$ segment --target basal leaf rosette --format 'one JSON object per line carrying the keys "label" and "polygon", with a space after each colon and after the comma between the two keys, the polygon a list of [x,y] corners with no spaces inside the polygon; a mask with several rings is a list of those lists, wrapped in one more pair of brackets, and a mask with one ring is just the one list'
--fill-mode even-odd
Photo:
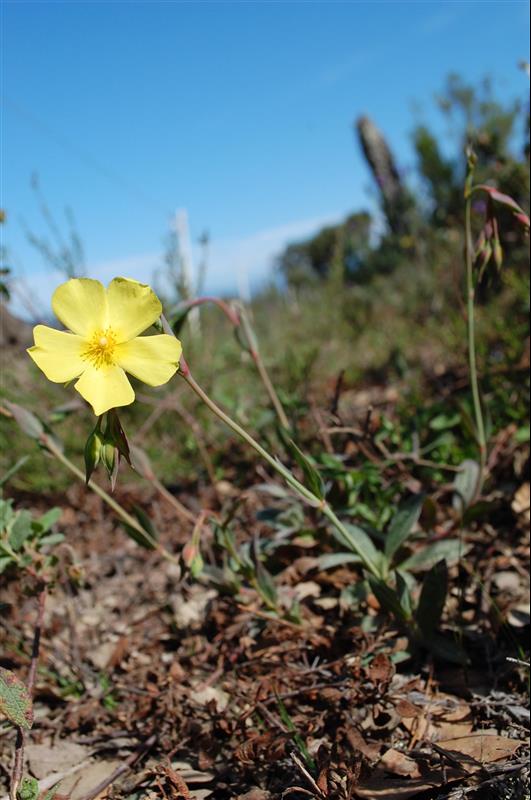
{"label": "basal leaf rosette", "polygon": [[95,414],[99,416],[111,409],[131,404],[136,398],[126,372],[150,386],[158,386],[167,382],[177,371],[182,350],[181,343],[175,338],[166,334],[141,336],[162,314],[161,303],[150,287],[134,280],[117,277],[106,288],[97,280],[86,278],[71,279],[57,288],[52,297],[52,307],[56,316],[68,331],[59,331],[44,325],[37,325],[34,329],[35,345],[26,351],[51,382],[64,383],[76,379],[75,388],[92,407]]}

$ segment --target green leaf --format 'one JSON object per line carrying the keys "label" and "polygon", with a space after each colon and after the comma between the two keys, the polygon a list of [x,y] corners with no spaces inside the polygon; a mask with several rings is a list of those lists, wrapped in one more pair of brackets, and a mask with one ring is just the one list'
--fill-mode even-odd
{"label": "green leaf", "polygon": [[445,430],[457,426],[461,420],[460,413],[456,412],[450,415],[442,413],[432,419],[429,424],[430,429],[437,431]]}
{"label": "green leaf", "polygon": [[31,729],[33,722],[33,711],[32,700],[25,684],[11,671],[4,668],[0,667],[0,712],[17,727],[27,730]]}
{"label": "green leaf", "polygon": [[517,430],[515,434],[515,438],[516,442],[520,443],[527,443],[531,437],[530,426],[526,425],[521,427]]}
{"label": "green leaf", "polygon": [[7,472],[0,479],[0,488],[4,486],[11,477],[28,461],[29,457],[26,455],[17,460],[15,464],[7,470]]}
{"label": "green leaf", "polygon": [[400,569],[406,571],[415,571],[430,570],[439,560],[444,559],[450,565],[456,563],[465,555],[469,552],[470,547],[464,544],[459,540],[453,539],[436,542],[421,549],[412,555],[400,564]]}
{"label": "green leaf", "polygon": [[401,600],[397,592],[381,579],[374,576],[370,575],[368,580],[372,591],[376,597],[382,609],[394,615],[399,621],[408,622],[409,618],[402,605]]}
{"label": "green leaf", "polygon": [[12,506],[12,500],[5,500],[0,498],[0,531],[5,530],[9,525],[15,515]]}
{"label": "green leaf", "polygon": [[407,619],[411,619],[413,615],[412,608],[412,600],[409,587],[403,575],[397,571],[396,573],[396,591],[401,606]]}
{"label": "green leaf", "polygon": [[21,782],[16,794],[17,800],[38,800],[40,792],[38,780],[32,777],[24,777]]}
{"label": "green leaf", "polygon": [[320,570],[332,569],[336,567],[351,563],[359,564],[363,562],[360,557],[352,553],[341,552],[339,553],[331,553],[322,555],[318,559],[318,565]]}
{"label": "green leaf", "polygon": [[[133,512],[145,532],[154,540],[158,540],[159,535],[157,530],[148,516],[139,506],[133,506]],[[146,549],[155,549],[155,545],[147,536],[143,536],[141,532],[127,523],[122,521],[122,524],[130,538],[138,544]]]}
{"label": "green leaf", "polygon": [[43,536],[42,538],[39,538],[39,547],[43,546],[52,546],[63,542],[65,538],[64,534],[57,532],[53,532]]}
{"label": "green leaf", "polygon": [[59,782],[47,792],[42,799],[43,800],[54,800],[61,785],[61,782]]}
{"label": "green leaf", "polygon": [[0,556],[0,574],[2,574],[9,565],[13,563],[16,563],[11,556]]}
{"label": "green leaf", "polygon": [[467,526],[472,522],[479,519],[483,519],[485,520],[500,508],[500,500],[496,500],[492,501],[480,501],[467,508],[462,519],[463,525]]}
{"label": "green leaf", "polygon": [[37,521],[42,533],[46,533],[53,525],[57,523],[62,513],[62,509],[58,507],[54,507],[41,516]]}
{"label": "green leaf", "polygon": [[293,740],[302,756],[308,768],[312,771],[316,772],[316,765],[314,760],[310,754],[303,739],[297,732],[297,730],[281,698],[277,696],[277,701],[279,716],[287,729],[293,736]]}
{"label": "green leaf", "polygon": [[29,511],[23,510],[16,514],[16,516],[11,528],[8,539],[10,547],[16,552],[21,549],[24,543],[31,535],[33,531],[32,524],[32,517]]}
{"label": "green leaf", "polygon": [[471,459],[466,459],[460,465],[460,472],[458,472],[454,481],[454,486],[455,492],[453,498],[453,506],[462,513],[471,504],[475,497],[479,486],[480,474],[480,467],[478,463]]}
{"label": "green leaf", "polygon": [[415,495],[403,504],[391,522],[385,541],[385,554],[390,561],[410,535],[413,528],[420,516],[425,497],[424,495]]}
{"label": "green leaf", "polygon": [[439,625],[446,600],[448,588],[448,568],[445,560],[441,559],[431,569],[426,575],[423,582],[419,603],[416,614],[416,619],[419,627],[423,635],[427,637],[431,636],[437,629]]}
{"label": "green leaf", "polygon": [[374,566],[375,571],[379,574],[384,566],[387,567],[387,562],[384,563],[384,556],[375,546],[368,534],[360,527],[350,523],[343,523],[343,526],[346,530],[347,536],[340,532],[335,526],[330,529],[335,538],[350,549],[357,555],[361,557],[365,564]]}
{"label": "green leaf", "polygon": [[4,403],[13,416],[15,420],[24,433],[32,438],[40,438],[44,431],[44,425],[33,413],[22,407],[17,404],[4,400]]}
{"label": "green leaf", "polygon": [[278,605],[278,599],[276,587],[272,577],[268,571],[260,564],[256,563],[256,577],[258,586],[263,599],[267,602],[268,605],[276,610]]}
{"label": "green leaf", "polygon": [[304,483],[316,497],[322,500],[325,496],[325,490],[323,481],[321,475],[310,460],[300,449],[293,440],[286,433],[283,429],[279,427],[278,432],[283,443],[303,472],[304,478]]}

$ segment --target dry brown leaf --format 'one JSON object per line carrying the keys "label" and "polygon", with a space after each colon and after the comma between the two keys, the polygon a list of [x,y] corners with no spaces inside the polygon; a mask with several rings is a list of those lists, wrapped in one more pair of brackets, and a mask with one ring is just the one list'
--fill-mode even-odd
{"label": "dry brown leaf", "polygon": [[361,752],[368,760],[372,762],[376,761],[379,757],[381,746],[376,743],[367,743],[360,731],[353,727],[346,729],[346,736],[349,743],[353,750]]}
{"label": "dry brown leaf", "polygon": [[466,736],[438,741],[438,746],[453,753],[458,753],[474,759],[479,763],[485,764],[504,759],[514,754],[524,743],[520,741],[497,735],[494,731],[483,731]]}
{"label": "dry brown leaf", "polygon": [[367,669],[367,673],[370,680],[374,683],[389,682],[395,673],[395,668],[393,663],[388,656],[383,653],[378,653],[373,659]]}
{"label": "dry brown leaf", "polygon": [[401,724],[413,735],[420,739],[426,739],[437,742],[441,739],[457,738],[471,733],[473,726],[472,714],[468,704],[450,695],[440,693],[425,708],[422,715],[416,718],[404,717]]}
{"label": "dry brown leaf", "polygon": [[414,759],[408,756],[404,753],[393,748],[391,748],[385,752],[380,761],[379,766],[383,768],[394,775],[416,779],[422,776],[417,763]]}
{"label": "dry brown leaf", "polygon": [[366,798],[366,800],[406,800],[428,790],[442,786],[465,777],[466,772],[453,768],[448,768],[444,770],[434,770],[429,777],[415,779],[390,777],[383,771],[378,770],[367,780],[356,786],[355,793],[358,798]]}
{"label": "dry brown leaf", "polygon": [[55,745],[28,743],[25,750],[32,774],[39,779],[43,778],[53,772],[61,772],[79,764],[90,757],[92,750],[82,745],[66,740],[56,740]]}
{"label": "dry brown leaf", "polygon": [[178,771],[181,776],[186,782],[187,784],[200,783],[206,783],[212,781],[215,775],[209,772],[196,770],[188,762],[180,761],[172,761],[171,764],[172,769]]}
{"label": "dry brown leaf", "polygon": [[398,714],[403,718],[408,718],[412,719],[418,717],[422,713],[422,709],[406,699],[401,699],[395,704],[395,708]]}
{"label": "dry brown leaf", "polygon": [[531,505],[531,486],[529,482],[525,482],[516,492],[511,505],[513,511],[517,514],[524,514],[528,521],[531,519],[531,513],[530,509]]}

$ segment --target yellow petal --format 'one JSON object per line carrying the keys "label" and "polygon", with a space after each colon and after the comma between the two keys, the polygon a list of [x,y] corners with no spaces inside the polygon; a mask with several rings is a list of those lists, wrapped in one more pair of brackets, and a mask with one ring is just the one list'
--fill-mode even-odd
{"label": "yellow petal", "polygon": [[59,286],[52,296],[52,307],[57,318],[70,330],[85,337],[90,337],[96,330],[107,328],[107,300],[104,286],[97,280],[85,278],[74,278]]}
{"label": "yellow petal", "polygon": [[123,370],[115,365],[99,369],[91,366],[87,367],[75,385],[76,389],[92,407],[95,414],[99,416],[112,408],[131,404],[135,398],[134,392]]}
{"label": "yellow petal", "polygon": [[118,277],[111,282],[107,290],[107,298],[109,313],[109,325],[112,329],[118,342],[124,342],[128,341],[144,331],[152,325],[162,313],[162,305],[150,287],[133,280]]}
{"label": "yellow petal", "polygon": [[55,382],[66,382],[78,377],[86,367],[86,362],[80,357],[81,350],[86,346],[83,338],[76,335],[56,330],[43,325],[38,325],[33,329],[35,345],[27,350],[29,355],[50,381]]}
{"label": "yellow petal", "polygon": [[114,352],[116,363],[129,373],[149,385],[158,386],[167,382],[177,371],[178,365],[182,350],[181,343],[173,336],[162,334],[158,335],[138,337],[130,341],[117,345]]}

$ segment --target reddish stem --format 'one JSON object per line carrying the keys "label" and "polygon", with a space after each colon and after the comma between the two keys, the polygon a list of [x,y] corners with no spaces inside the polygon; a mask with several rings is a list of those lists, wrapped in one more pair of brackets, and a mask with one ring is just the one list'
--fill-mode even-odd
{"label": "reddish stem", "polygon": [[208,303],[213,303],[219,307],[227,317],[234,327],[240,327],[240,320],[238,314],[224,301],[222,299],[215,296],[204,296],[190,301],[185,304],[185,308],[193,308]]}

